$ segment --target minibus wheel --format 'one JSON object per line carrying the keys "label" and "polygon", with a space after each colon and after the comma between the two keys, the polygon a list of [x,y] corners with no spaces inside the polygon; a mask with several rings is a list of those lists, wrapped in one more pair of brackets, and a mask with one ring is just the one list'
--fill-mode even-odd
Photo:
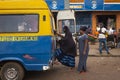
{"label": "minibus wheel", "polygon": [[14,62],[8,62],[4,64],[1,69],[1,73],[0,73],[1,75],[1,79],[4,80],[23,80],[24,74],[24,70],[22,66],[18,63]]}

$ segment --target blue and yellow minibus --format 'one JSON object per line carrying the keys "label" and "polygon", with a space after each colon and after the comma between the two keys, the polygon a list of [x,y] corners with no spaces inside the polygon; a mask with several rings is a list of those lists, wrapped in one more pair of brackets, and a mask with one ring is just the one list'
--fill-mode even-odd
{"label": "blue and yellow minibus", "polygon": [[24,75],[25,71],[35,71],[48,70],[52,64],[53,61],[52,57],[54,53],[55,49],[55,40],[53,32],[54,26],[54,21],[51,13],[45,1],[41,0],[0,0],[0,76],[2,80],[23,80]]}

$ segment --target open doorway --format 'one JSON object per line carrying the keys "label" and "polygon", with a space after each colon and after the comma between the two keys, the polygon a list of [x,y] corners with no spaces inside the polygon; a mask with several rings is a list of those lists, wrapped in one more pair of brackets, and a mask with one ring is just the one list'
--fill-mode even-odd
{"label": "open doorway", "polygon": [[108,27],[114,28],[115,30],[116,26],[116,15],[97,15],[97,24],[102,23],[105,28],[108,29]]}

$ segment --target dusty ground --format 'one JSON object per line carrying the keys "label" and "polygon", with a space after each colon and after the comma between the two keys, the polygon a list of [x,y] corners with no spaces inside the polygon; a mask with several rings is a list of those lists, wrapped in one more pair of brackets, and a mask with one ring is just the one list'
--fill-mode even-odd
{"label": "dusty ground", "polygon": [[60,64],[58,65],[54,65],[54,68],[52,70],[40,72],[27,72],[27,73],[24,80],[120,80],[120,57],[89,57],[87,62],[87,66],[88,72],[83,74],[79,74],[77,71],[78,56],[76,59],[76,66],[75,70],[71,70],[67,67],[64,66]]}

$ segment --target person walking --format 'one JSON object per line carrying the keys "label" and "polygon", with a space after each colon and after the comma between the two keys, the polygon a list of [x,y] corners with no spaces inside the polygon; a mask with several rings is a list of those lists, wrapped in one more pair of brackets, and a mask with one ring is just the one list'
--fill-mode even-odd
{"label": "person walking", "polygon": [[99,32],[98,38],[99,40],[99,50],[100,54],[102,54],[102,50],[104,47],[106,51],[108,55],[109,53],[110,55],[110,53],[107,46],[107,40],[105,35],[106,29],[105,28],[101,28]]}
{"label": "person walking", "polygon": [[65,36],[62,36],[62,35],[55,32],[55,34],[61,37],[62,38],[59,42],[60,46],[60,48],[56,50],[56,55],[55,55],[59,62],[66,66],[72,67],[71,68],[71,69],[75,67],[75,57],[77,53],[76,52],[76,46],[72,36],[72,33],[70,32],[68,27],[66,26],[64,26],[63,30],[65,34]]}
{"label": "person walking", "polygon": [[86,72],[87,71],[86,66],[87,59],[89,51],[88,37],[89,36],[85,33],[87,28],[85,27],[81,27],[80,30],[80,36],[78,37],[79,49],[79,58],[78,69],[79,73]]}

